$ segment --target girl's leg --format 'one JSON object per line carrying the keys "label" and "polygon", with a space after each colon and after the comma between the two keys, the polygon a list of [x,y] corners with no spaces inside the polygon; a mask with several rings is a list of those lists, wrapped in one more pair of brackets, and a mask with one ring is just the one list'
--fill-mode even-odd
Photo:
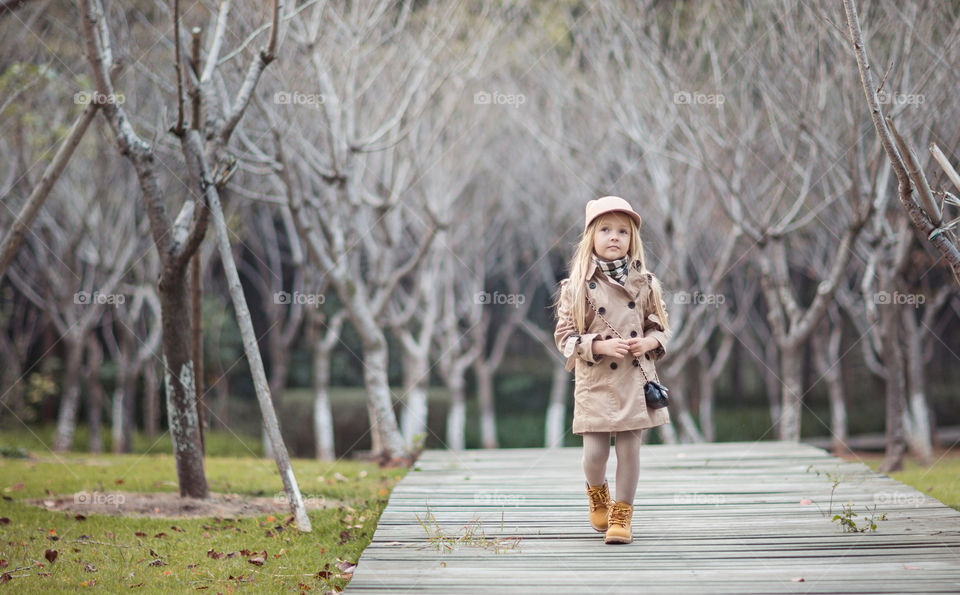
{"label": "girl's leg", "polygon": [[616,501],[626,503],[632,506],[636,491],[639,477],[639,452],[642,430],[616,432],[615,446],[617,457],[616,480],[615,487]]}
{"label": "girl's leg", "polygon": [[605,432],[592,432],[583,434],[583,469],[588,484],[594,486],[603,484],[610,447],[610,434]]}

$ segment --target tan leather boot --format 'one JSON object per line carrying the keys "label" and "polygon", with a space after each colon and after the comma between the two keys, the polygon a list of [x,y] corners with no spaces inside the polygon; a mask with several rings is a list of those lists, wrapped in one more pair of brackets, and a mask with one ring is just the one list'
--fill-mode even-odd
{"label": "tan leather boot", "polygon": [[605,539],[605,544],[622,543],[632,543],[632,523],[633,507],[625,502],[618,501],[613,503],[609,509],[607,528]]}
{"label": "tan leather boot", "polygon": [[612,503],[607,481],[605,481],[602,485],[594,486],[587,485],[587,493],[589,501],[589,516],[591,525],[597,532],[602,532],[607,530],[608,508]]}

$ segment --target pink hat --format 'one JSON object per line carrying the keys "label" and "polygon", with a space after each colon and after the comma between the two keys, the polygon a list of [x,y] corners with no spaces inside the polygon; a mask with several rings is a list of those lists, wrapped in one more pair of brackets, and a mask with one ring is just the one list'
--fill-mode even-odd
{"label": "pink hat", "polygon": [[585,211],[585,222],[584,231],[586,231],[590,224],[598,217],[604,214],[612,212],[621,212],[631,217],[635,222],[638,228],[642,225],[642,220],[639,214],[635,212],[628,202],[622,198],[615,196],[606,196],[597,199],[588,201]]}

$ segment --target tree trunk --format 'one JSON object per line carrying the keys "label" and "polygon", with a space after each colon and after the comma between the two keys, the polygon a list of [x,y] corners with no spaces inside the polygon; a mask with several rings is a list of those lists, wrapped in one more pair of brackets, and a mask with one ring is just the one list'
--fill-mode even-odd
{"label": "tree trunk", "polygon": [[895,304],[879,304],[881,343],[883,347],[883,358],[886,375],[886,448],[884,460],[879,469],[883,473],[898,471],[902,469],[906,452],[906,441],[904,433],[903,417],[905,408],[905,394],[906,390],[903,360],[898,329],[900,325],[899,315]]}
{"label": "tree trunk", "polygon": [[498,443],[494,403],[494,369],[484,364],[478,359],[475,363],[474,368],[477,380],[478,403],[480,410],[481,434],[481,444],[483,448],[491,449],[498,448]]}
{"label": "tree trunk", "polygon": [[112,429],[112,452],[117,453],[130,453],[132,446],[131,442],[132,436],[133,403],[135,394],[135,378],[128,369],[118,369],[117,383],[113,394],[111,410]]}
{"label": "tree trunk", "polygon": [[782,405],[780,399],[780,380],[776,372],[778,365],[778,355],[775,341],[771,340],[765,343],[764,359],[761,363],[762,367],[761,373],[764,380],[769,406],[772,429],[779,436],[782,410]]}
{"label": "tree trunk", "polygon": [[832,453],[836,456],[841,456],[850,453],[847,445],[848,435],[848,422],[842,371],[840,364],[840,351],[842,335],[842,326],[835,323],[830,331],[829,336],[822,332],[817,332],[812,335],[814,360],[819,373],[822,377],[827,387],[831,416],[830,428],[832,437]]}
{"label": "tree trunk", "polygon": [[426,353],[418,353],[404,348],[403,353],[403,362],[405,405],[403,409],[401,425],[404,438],[410,450],[416,450],[419,442],[425,441],[427,428],[429,369]]}
{"label": "tree trunk", "polygon": [[697,367],[699,380],[699,421],[700,428],[703,433],[703,439],[708,442],[713,442],[715,438],[714,416],[713,416],[715,393],[712,374],[710,368],[709,363],[703,359],[699,359]]}
{"label": "tree trunk", "polygon": [[447,386],[450,392],[450,406],[447,417],[446,442],[449,449],[456,451],[465,450],[465,427],[466,421],[465,382],[462,375],[455,374],[447,380]]}
{"label": "tree trunk", "polygon": [[314,426],[317,460],[334,460],[335,456],[333,416],[329,395],[330,381],[330,362],[331,350],[322,344],[323,339],[319,336],[315,342],[314,353]]}
{"label": "tree trunk", "polygon": [[111,419],[112,449],[114,453],[127,453],[131,451],[131,424],[133,417],[132,403],[134,396],[136,375],[133,366],[133,359],[131,355],[136,348],[132,343],[132,335],[124,328],[119,328],[120,337],[119,346],[122,351],[116,362],[117,368],[116,383],[113,394],[111,406]]}
{"label": "tree trunk", "polygon": [[160,408],[159,389],[159,380],[156,365],[149,361],[143,370],[144,378],[144,429],[147,437],[153,439],[159,432],[159,412]]}
{"label": "tree trunk", "polygon": [[907,374],[907,386],[909,397],[908,419],[910,423],[908,433],[909,447],[913,454],[925,465],[929,465],[933,459],[933,433],[930,421],[931,417],[927,399],[924,372],[923,350],[921,342],[921,332],[916,323],[914,314],[904,307],[903,312],[903,325],[905,340],[903,347],[906,356]]}
{"label": "tree trunk", "polygon": [[80,375],[83,356],[84,344],[83,339],[68,335],[63,342],[66,350],[62,396],[59,411],[54,450],[59,453],[69,451],[72,446],[76,427],[76,419],[80,396]]}
{"label": "tree trunk", "polygon": [[548,448],[563,447],[565,432],[564,421],[567,395],[570,382],[570,375],[565,369],[564,361],[554,358],[550,397],[546,413],[545,428],[545,446]]}
{"label": "tree trunk", "polygon": [[780,345],[780,354],[782,390],[781,394],[782,398],[781,415],[779,427],[779,440],[799,442],[800,438],[802,406],[802,360],[798,345]]}
{"label": "tree trunk", "polygon": [[[269,383],[271,393],[275,409],[279,411],[282,398],[287,382],[290,360],[290,351],[282,348],[278,345],[276,349],[271,349],[271,371]],[[267,433],[266,427],[263,423],[261,426],[262,431],[263,447],[264,456],[268,458],[273,458],[273,453]]]}
{"label": "tree trunk", "polygon": [[387,460],[404,459],[409,455],[398,426],[393,408],[388,381],[388,355],[386,339],[378,327],[367,328],[367,336],[363,342],[364,370],[365,384],[368,392],[370,420],[374,443],[373,455]]}
{"label": "tree trunk", "polygon": [[203,453],[197,409],[196,387],[192,359],[191,325],[189,318],[189,297],[182,269],[167,269],[159,286],[163,330],[162,341],[168,424],[173,446],[181,497],[208,498],[209,490],[205,475]]}
{"label": "tree trunk", "polygon": [[87,342],[87,363],[84,369],[84,384],[87,390],[88,398],[88,451],[95,453],[103,453],[102,426],[102,408],[104,392],[100,379],[100,375],[103,357],[102,348],[95,337],[91,335]]}

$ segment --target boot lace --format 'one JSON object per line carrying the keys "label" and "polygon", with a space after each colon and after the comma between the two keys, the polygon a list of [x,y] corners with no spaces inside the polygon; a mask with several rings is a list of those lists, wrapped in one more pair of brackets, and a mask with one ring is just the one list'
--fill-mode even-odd
{"label": "boot lace", "polygon": [[631,511],[629,507],[618,504],[620,503],[616,503],[610,508],[608,521],[609,525],[617,525],[625,528],[628,522]]}
{"label": "boot lace", "polygon": [[590,510],[592,513],[601,507],[608,507],[609,503],[609,498],[606,484],[598,486],[588,486],[588,491]]}

